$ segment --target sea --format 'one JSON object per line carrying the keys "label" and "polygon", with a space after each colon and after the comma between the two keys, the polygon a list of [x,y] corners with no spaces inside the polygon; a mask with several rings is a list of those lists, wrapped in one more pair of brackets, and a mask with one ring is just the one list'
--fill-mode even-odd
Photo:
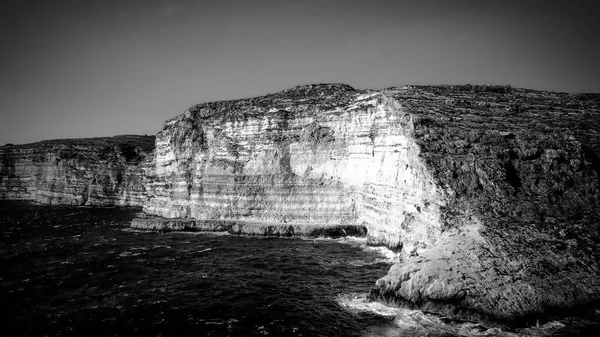
{"label": "sea", "polygon": [[548,323],[540,327],[511,331],[485,327],[475,322],[454,321],[421,311],[390,307],[368,300],[367,295],[377,279],[385,275],[392,264],[400,259],[397,254],[385,248],[367,246],[365,238],[313,239],[251,237],[218,233],[178,232],[157,233],[132,230],[128,225],[140,208],[100,208],[40,205],[24,201],[0,201],[0,336],[521,336],[584,335],[600,327],[588,324],[571,324],[567,321]]}

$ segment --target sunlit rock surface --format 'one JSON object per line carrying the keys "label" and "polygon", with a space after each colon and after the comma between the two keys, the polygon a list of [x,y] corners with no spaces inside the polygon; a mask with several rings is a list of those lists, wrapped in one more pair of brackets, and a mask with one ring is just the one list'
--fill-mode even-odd
{"label": "sunlit rock surface", "polygon": [[47,204],[89,205],[108,206],[141,206],[146,197],[145,188],[145,165],[150,163],[155,136],[142,136],[126,135],[106,138],[74,139],[53,140],[21,145],[7,145],[0,147],[0,199],[25,199]]}
{"label": "sunlit rock surface", "polygon": [[395,100],[381,92],[362,92],[345,85],[316,85],[299,87],[275,94],[252,99],[201,104],[166,122],[157,136],[154,164],[148,182],[149,201],[144,204],[144,212],[150,215],[169,218],[249,220],[255,222],[283,223],[293,225],[338,226],[345,225],[367,226],[370,243],[401,247],[408,252],[416,252],[432,245],[441,232],[440,209],[444,204],[442,192],[434,183],[431,175],[418,155],[418,146],[409,134],[412,123],[411,116],[404,114]]}
{"label": "sunlit rock surface", "polygon": [[597,305],[600,292],[599,258],[600,154],[599,96],[562,94],[492,86],[424,87],[409,86],[376,91],[354,89],[345,85],[315,85],[298,87],[258,98],[200,104],[166,122],[157,136],[154,160],[148,170],[148,200],[144,204],[145,219],[133,221],[136,228],[163,229],[181,220],[201,227],[209,220],[231,221],[282,226],[366,226],[368,242],[402,250],[401,259],[377,285],[370,297],[392,304],[401,304],[458,317],[477,319],[509,325],[527,324],[575,308]]}

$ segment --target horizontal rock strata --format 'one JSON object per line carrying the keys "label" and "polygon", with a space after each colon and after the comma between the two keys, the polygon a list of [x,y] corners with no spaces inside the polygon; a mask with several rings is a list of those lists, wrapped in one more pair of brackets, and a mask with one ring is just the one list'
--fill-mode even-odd
{"label": "horizontal rock strata", "polygon": [[255,228],[260,235],[272,230],[280,235],[291,226],[365,226],[369,244],[379,244],[402,250],[402,258],[377,285],[371,297],[392,304],[407,305],[456,317],[482,319],[499,324],[524,324],[572,309],[596,305],[600,294],[599,260],[600,244],[599,221],[600,197],[600,96],[563,94],[493,86],[422,87],[416,86],[360,91],[344,85],[317,85],[300,87],[257,98],[200,104],[166,122],[157,136],[154,160],[148,169],[146,214],[163,220],[135,220],[133,225],[159,230],[184,227],[231,230],[230,223],[266,224]]}
{"label": "horizontal rock strata", "polygon": [[0,199],[24,199],[46,204],[88,205],[103,206],[141,206],[146,197],[145,186],[145,165],[149,164],[154,146],[155,137],[126,135],[106,138],[74,139],[53,140],[23,145],[7,145],[0,147]]}
{"label": "horizontal rock strata", "polygon": [[368,227],[368,242],[416,252],[430,246],[440,234],[440,208],[443,204],[441,193],[418,156],[419,148],[408,134],[410,117],[403,114],[394,100],[381,92],[361,92],[344,85],[301,86],[279,93],[252,99],[200,104],[164,124],[163,129],[157,134],[154,164],[149,172],[148,202],[144,203],[144,212],[150,215],[169,218],[248,220],[254,222],[297,224],[310,224],[322,226],[350,225]]}

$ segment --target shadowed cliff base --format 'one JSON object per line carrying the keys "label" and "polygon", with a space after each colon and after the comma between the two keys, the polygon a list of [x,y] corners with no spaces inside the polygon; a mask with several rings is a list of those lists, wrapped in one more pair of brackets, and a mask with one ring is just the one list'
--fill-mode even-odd
{"label": "shadowed cliff base", "polygon": [[290,237],[313,238],[336,238],[348,236],[362,237],[366,236],[366,230],[365,226],[314,224],[263,223],[258,222],[235,220],[203,220],[181,219],[141,218],[135,218],[131,224],[131,228],[140,230],[144,230],[164,232],[172,231],[207,232],[226,232],[230,234],[272,237]]}

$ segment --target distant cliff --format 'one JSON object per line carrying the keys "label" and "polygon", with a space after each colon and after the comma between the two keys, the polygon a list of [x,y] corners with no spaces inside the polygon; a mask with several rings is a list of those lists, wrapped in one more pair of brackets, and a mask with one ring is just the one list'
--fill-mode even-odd
{"label": "distant cliff", "polygon": [[121,206],[141,206],[145,198],[145,177],[143,161],[150,161],[154,145],[155,136],[141,136],[126,135],[103,138],[50,140],[36,143],[20,145],[7,145],[0,147],[0,199],[27,199],[46,204]]}
{"label": "distant cliff", "polygon": [[280,234],[282,226],[290,229],[327,225],[351,225],[367,227],[368,242],[403,250],[403,257],[378,284],[371,297],[388,303],[407,305],[463,318],[474,318],[509,324],[520,324],[596,303],[600,296],[600,156],[600,95],[574,95],[492,86],[410,86],[380,90],[356,90],[348,86],[335,84],[302,86],[257,98],[200,104],[166,122],[157,136],[154,160],[148,171],[148,201],[143,204],[147,218],[133,221],[134,228],[166,229],[170,226],[204,229],[208,220],[262,224],[261,234]]}

